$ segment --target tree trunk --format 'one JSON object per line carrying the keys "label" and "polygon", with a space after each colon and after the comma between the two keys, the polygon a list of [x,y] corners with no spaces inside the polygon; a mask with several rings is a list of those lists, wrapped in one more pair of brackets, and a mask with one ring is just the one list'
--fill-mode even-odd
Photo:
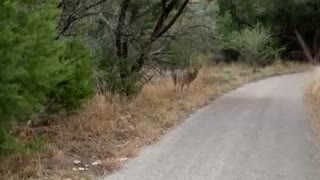
{"label": "tree trunk", "polygon": [[120,58],[125,58],[129,55],[127,54],[128,52],[127,42],[128,41],[124,40],[124,27],[126,23],[126,21],[127,13],[130,1],[131,0],[123,0],[120,7],[120,10],[118,22],[115,34],[116,38],[116,42],[117,56]]}
{"label": "tree trunk", "polygon": [[315,64],[318,64],[320,55],[319,42],[319,30],[317,27],[316,33],[315,31],[313,50],[314,48],[314,60]]}

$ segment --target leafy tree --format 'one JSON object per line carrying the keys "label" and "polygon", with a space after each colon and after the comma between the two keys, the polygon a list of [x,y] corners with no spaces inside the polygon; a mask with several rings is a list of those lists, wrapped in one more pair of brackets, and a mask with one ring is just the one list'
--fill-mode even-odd
{"label": "leafy tree", "polygon": [[235,49],[239,51],[243,62],[245,62],[253,67],[253,71],[255,72],[259,66],[263,66],[268,65],[275,61],[279,53],[282,49],[277,47],[276,41],[273,37],[270,29],[257,24],[257,25],[252,28],[249,27],[244,29],[239,32],[235,32],[230,40],[229,45],[232,49]]}
{"label": "leafy tree", "polygon": [[86,47],[76,40],[56,40],[57,35],[56,28],[56,19],[59,12],[56,7],[56,2],[52,0],[43,2],[35,0],[27,0],[23,1],[13,0],[0,0],[0,53],[1,57],[0,70],[0,149],[11,149],[15,141],[5,132],[10,122],[18,120],[25,120],[36,115],[40,112],[46,110],[44,106],[49,106],[53,103],[65,107],[71,107],[79,105],[82,99],[86,98],[93,91],[92,80],[92,60],[89,61],[90,55]]}
{"label": "leafy tree", "polygon": [[60,77],[55,74],[62,66],[58,55],[62,52],[63,44],[55,39],[56,34],[55,19],[58,12],[54,7],[54,3],[50,1],[39,6],[35,6],[32,1],[20,2],[22,1],[6,1],[2,0],[0,7],[0,24],[2,28],[0,30],[0,51],[1,57],[0,74],[0,121],[4,121],[15,118],[22,119],[32,115],[33,112],[40,110],[42,106],[47,100],[46,96],[53,87],[60,81]]}
{"label": "leafy tree", "polygon": [[[61,7],[63,11],[62,16],[60,19],[62,26],[61,36],[66,36],[76,34],[82,34],[92,46],[95,50],[98,57],[98,63],[102,60],[110,62],[103,62],[100,67],[105,66],[102,64],[109,64],[113,72],[107,72],[99,71],[113,76],[99,76],[104,78],[106,83],[115,82],[112,79],[121,78],[115,81],[122,88],[127,87],[133,89],[132,84],[136,84],[136,88],[139,89],[139,85],[144,83],[142,72],[143,68],[154,59],[150,54],[161,49],[164,43],[171,40],[168,36],[172,36],[169,32],[179,20],[187,7],[189,0],[163,0],[159,1],[149,0],[123,0],[93,1],[77,0],[78,3],[73,3],[69,0],[63,0]],[[129,95],[132,90],[129,90],[123,93]],[[106,52],[103,48],[108,48],[108,54],[102,54]],[[112,83],[105,87],[115,87]],[[77,8],[75,4],[80,4],[80,7]],[[119,88],[110,88],[113,90]],[[131,85],[126,85],[127,82]]]}
{"label": "leafy tree", "polygon": [[49,95],[49,99],[52,103],[50,108],[55,110],[64,109],[72,109],[77,108],[81,105],[84,100],[93,95],[95,87],[93,75],[94,62],[92,61],[93,57],[92,53],[89,48],[84,45],[85,43],[76,38],[66,39],[64,43],[64,48],[60,56],[60,63],[64,66],[57,71],[57,76],[61,75],[60,80],[57,84],[51,91]]}

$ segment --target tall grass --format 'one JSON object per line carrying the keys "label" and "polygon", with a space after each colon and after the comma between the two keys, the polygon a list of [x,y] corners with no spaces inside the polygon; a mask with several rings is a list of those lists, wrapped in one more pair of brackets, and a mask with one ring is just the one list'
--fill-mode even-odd
{"label": "tall grass", "polygon": [[319,67],[315,67],[308,77],[309,80],[306,88],[305,96],[306,104],[311,116],[311,121],[316,133],[319,135],[319,142],[320,140],[320,69]]}

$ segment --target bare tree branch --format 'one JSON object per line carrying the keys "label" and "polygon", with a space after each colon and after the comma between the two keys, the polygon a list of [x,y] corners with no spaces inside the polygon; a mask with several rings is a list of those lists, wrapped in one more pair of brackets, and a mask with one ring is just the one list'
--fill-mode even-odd
{"label": "bare tree branch", "polygon": [[173,34],[162,35],[162,37],[165,37],[175,39],[178,37],[187,36],[189,35],[189,31],[193,29],[201,28],[205,28],[209,30],[214,30],[214,28],[204,25],[200,25],[202,24],[198,25],[194,25],[186,28],[182,31],[180,32],[176,32]]}
{"label": "bare tree branch", "polygon": [[[63,21],[63,25],[60,31],[60,34],[64,35],[65,33],[75,22],[80,20],[86,17],[99,14],[98,13],[98,12],[91,13],[93,12],[88,13],[88,11],[95,7],[96,7],[109,0],[100,0],[87,6],[85,6],[78,1],[78,5],[76,9],[72,12],[68,14],[66,19],[64,22],[61,17],[59,21]],[[63,0],[58,4],[57,8],[65,8],[64,5],[65,7],[67,3],[65,1],[67,0]]]}
{"label": "bare tree branch", "polygon": [[305,55],[309,61],[313,64],[315,64],[314,59],[312,56],[312,55],[309,48],[305,42],[303,38],[300,34],[297,29],[294,29],[294,31],[302,48]]}

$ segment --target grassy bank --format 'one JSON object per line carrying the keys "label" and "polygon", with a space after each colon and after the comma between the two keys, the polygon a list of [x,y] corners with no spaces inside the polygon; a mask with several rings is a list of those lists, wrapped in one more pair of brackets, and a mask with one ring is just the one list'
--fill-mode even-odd
{"label": "grassy bank", "polygon": [[163,134],[183,121],[188,114],[201,107],[205,106],[212,101],[223,94],[248,82],[276,75],[284,74],[306,70],[306,65],[288,63],[286,64],[278,63],[262,69],[256,73],[252,73],[252,69],[247,66],[237,64],[229,65],[222,65],[211,67],[206,67],[202,69],[198,77],[189,90],[180,95],[176,95],[171,79],[164,79],[145,85],[141,94],[135,98],[130,100],[124,100],[118,97],[107,95],[98,95],[81,110],[76,114],[58,118],[49,126],[34,128],[26,128],[19,133],[19,137],[28,141],[41,138],[44,148],[42,152],[29,152],[8,157],[2,157],[0,175],[6,179],[26,179],[30,178],[41,179],[80,179],[80,177],[85,177],[89,179],[95,176],[104,175],[116,170],[129,158],[136,156],[144,146],[156,142]]}
{"label": "grassy bank", "polygon": [[312,127],[317,135],[317,144],[319,144],[320,140],[320,68],[318,67],[314,67],[312,72],[308,75],[308,80],[305,93],[305,101],[310,117]]}

